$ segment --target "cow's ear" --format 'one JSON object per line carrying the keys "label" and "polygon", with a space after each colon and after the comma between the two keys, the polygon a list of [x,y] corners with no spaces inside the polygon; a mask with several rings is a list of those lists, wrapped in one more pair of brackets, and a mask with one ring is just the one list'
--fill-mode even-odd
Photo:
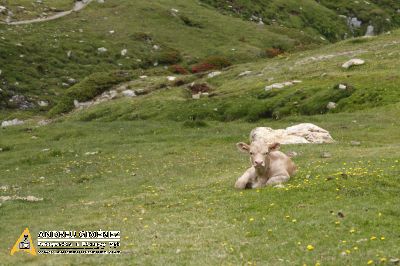
{"label": "cow's ear", "polygon": [[236,146],[239,150],[239,151],[248,153],[250,149],[250,146],[247,144],[243,142],[240,142],[236,144]]}
{"label": "cow's ear", "polygon": [[269,146],[269,150],[272,151],[276,151],[280,149],[280,143],[275,142],[275,143],[270,144]]}

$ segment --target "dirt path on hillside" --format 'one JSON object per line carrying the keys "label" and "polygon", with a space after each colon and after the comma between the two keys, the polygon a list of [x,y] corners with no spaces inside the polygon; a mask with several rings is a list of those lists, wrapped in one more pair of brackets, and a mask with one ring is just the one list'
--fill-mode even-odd
{"label": "dirt path on hillside", "polygon": [[19,21],[7,22],[2,22],[2,24],[13,25],[20,25],[36,23],[49,21],[57,19],[68,15],[74,12],[77,12],[81,10],[87,6],[93,0],[85,0],[81,1],[76,1],[72,9],[67,11],[60,12],[48,17],[43,18],[39,18],[28,20]]}

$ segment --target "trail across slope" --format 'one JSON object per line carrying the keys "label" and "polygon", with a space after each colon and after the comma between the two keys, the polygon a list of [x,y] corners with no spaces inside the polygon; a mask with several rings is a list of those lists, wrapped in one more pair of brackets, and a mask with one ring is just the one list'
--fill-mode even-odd
{"label": "trail across slope", "polygon": [[13,25],[22,25],[49,21],[57,19],[68,15],[74,12],[77,12],[81,10],[87,6],[92,0],[84,0],[82,1],[76,1],[72,9],[67,11],[60,12],[48,17],[42,18],[38,18],[34,19],[17,21],[9,22],[4,23],[4,24]]}

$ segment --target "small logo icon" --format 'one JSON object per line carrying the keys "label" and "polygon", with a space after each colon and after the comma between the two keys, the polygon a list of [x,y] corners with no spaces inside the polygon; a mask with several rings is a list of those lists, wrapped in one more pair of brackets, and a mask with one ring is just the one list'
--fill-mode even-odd
{"label": "small logo icon", "polygon": [[20,251],[24,251],[32,255],[37,255],[36,252],[35,247],[34,247],[31,235],[28,229],[29,228],[26,228],[18,239],[14,245],[11,250],[10,255],[15,255],[13,254]]}

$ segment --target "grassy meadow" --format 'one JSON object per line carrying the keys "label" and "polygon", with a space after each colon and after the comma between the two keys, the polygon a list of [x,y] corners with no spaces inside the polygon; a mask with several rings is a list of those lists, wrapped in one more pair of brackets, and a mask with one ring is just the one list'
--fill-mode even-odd
{"label": "grassy meadow", "polygon": [[[0,234],[3,240],[0,245],[2,264],[52,265],[56,264],[77,265],[99,263],[117,265],[191,264],[195,265],[214,264],[233,265],[241,264],[276,265],[366,265],[370,260],[377,265],[398,255],[399,203],[399,123],[400,105],[396,104],[366,111],[318,116],[289,118],[273,122],[265,120],[255,124],[243,122],[208,122],[205,127],[191,128],[177,122],[145,121],[86,122],[66,121],[44,127],[24,126],[0,130],[0,147],[7,151],[0,152],[0,183],[13,189],[2,194],[31,195],[44,198],[41,202],[8,201],[1,205]],[[284,127],[301,121],[313,122],[329,130],[337,142],[329,145],[293,145],[281,147],[283,151],[295,151],[300,154],[294,160],[299,167],[299,173],[282,189],[270,187],[258,190],[237,191],[232,187],[235,181],[249,165],[247,156],[239,153],[234,146],[235,142],[247,140],[249,131],[258,124],[277,128]],[[100,229],[121,230],[123,256],[43,256],[31,257],[27,255],[9,256],[8,251],[24,226],[28,226],[34,236],[40,230]],[[321,159],[321,152],[330,152],[333,158]],[[351,141],[359,141],[362,145],[352,146]],[[88,151],[96,154],[85,155]]]}

